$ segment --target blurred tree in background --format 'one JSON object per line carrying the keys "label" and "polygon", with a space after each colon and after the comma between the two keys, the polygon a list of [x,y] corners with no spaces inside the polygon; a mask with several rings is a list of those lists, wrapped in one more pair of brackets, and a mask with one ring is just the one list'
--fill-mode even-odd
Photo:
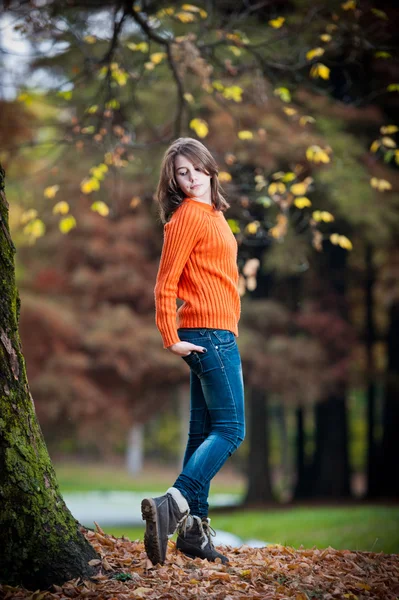
{"label": "blurred tree in background", "polygon": [[[398,497],[398,479],[392,476],[399,458],[396,430],[399,423],[398,386],[398,188],[397,109],[398,105],[397,10],[388,3],[377,6],[352,1],[323,4],[261,2],[251,5],[227,2],[175,5],[162,2],[46,2],[37,7],[22,0],[6,4],[1,23],[26,43],[26,71],[14,83],[17,99],[4,95],[0,102],[0,160],[7,170],[12,234],[18,248],[17,274],[22,297],[21,332],[31,389],[47,442],[54,451],[61,441],[74,440],[74,449],[110,456],[133,427],[172,402],[187,379],[187,369],[168,352],[164,352],[154,322],[153,289],[163,236],[153,197],[163,151],[176,136],[196,136],[205,142],[220,164],[219,176],[231,205],[226,217],[238,241],[242,313],[239,339],[249,408],[248,465],[248,502],[265,502],[277,497],[270,467],[271,413],[285,444],[288,419],[295,416],[293,460],[284,452],[281,461],[289,470],[288,497],[346,497],[351,494],[350,433],[347,404],[351,391],[361,390],[366,399],[368,496]],[[10,72],[10,50],[2,49],[3,73]]]}

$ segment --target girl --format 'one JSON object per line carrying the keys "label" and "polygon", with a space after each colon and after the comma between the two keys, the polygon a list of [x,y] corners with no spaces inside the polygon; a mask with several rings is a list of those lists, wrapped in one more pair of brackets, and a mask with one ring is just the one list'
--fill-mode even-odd
{"label": "girl", "polygon": [[[208,517],[208,498],[210,482],[231,454],[238,448],[245,436],[244,407],[244,386],[240,354],[236,342],[241,305],[238,291],[237,242],[223,214],[229,205],[221,194],[218,178],[218,167],[213,157],[202,143],[192,138],[178,138],[167,150],[163,159],[157,193],[161,219],[164,224],[164,240],[155,289],[156,324],[163,339],[163,347],[184,360],[190,368],[190,394],[191,398],[189,436],[182,471],[174,483],[163,496],[142,499],[142,516],[146,523],[144,541],[147,554],[153,564],[163,563],[166,557],[168,537],[178,529],[177,548],[189,556],[205,558],[213,562],[218,557],[225,563],[229,559],[216,551],[211,540],[211,530]],[[176,297],[184,301],[176,312]]]}

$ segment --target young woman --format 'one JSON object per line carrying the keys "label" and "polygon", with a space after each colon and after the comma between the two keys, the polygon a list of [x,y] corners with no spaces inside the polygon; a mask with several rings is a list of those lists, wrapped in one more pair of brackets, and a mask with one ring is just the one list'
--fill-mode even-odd
{"label": "young woman", "polygon": [[[228,559],[216,551],[211,540],[211,530],[208,517],[208,494],[211,480],[232,453],[238,448],[245,436],[244,407],[244,387],[241,360],[236,341],[241,305],[238,291],[237,242],[223,214],[229,205],[222,196],[218,179],[218,165],[203,143],[191,138],[179,138],[168,148],[163,159],[157,193],[161,219],[164,224],[164,241],[155,288],[156,323],[163,340],[163,347],[184,360],[190,368],[190,414],[189,435],[182,471],[174,483],[162,497],[142,499],[142,516],[146,523],[144,541],[147,554],[153,564],[163,563],[166,557],[168,537],[178,529],[177,548],[189,556],[205,558],[212,561],[218,557],[225,563]],[[176,312],[176,298],[180,298],[184,302]]]}

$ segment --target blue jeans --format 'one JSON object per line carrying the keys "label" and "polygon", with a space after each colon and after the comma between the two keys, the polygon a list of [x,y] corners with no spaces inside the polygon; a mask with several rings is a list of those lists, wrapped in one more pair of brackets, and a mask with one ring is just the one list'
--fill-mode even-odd
{"label": "blue jeans", "polygon": [[245,436],[244,387],[241,360],[234,333],[228,330],[208,328],[179,328],[178,334],[181,341],[185,341],[207,348],[207,353],[194,352],[182,358],[190,366],[190,393],[191,399],[189,433],[188,441],[183,462],[183,470],[174,484],[188,501],[191,513],[200,517],[208,516],[208,500],[210,481],[223,465],[229,456],[239,447]]}

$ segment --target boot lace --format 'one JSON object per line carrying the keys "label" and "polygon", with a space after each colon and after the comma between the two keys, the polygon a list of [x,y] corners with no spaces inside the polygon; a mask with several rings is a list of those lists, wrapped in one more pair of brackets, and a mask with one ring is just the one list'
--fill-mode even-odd
{"label": "boot lace", "polygon": [[211,536],[215,537],[216,535],[216,531],[211,527],[209,522],[208,519],[207,519],[202,520],[202,527],[204,532],[208,539],[211,548],[214,548],[214,545]]}

